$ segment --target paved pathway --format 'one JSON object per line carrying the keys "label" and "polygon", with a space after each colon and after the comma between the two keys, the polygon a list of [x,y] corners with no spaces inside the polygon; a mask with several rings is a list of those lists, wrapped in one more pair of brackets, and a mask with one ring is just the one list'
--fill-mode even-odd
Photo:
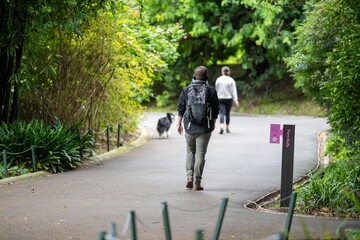
{"label": "paved pathway", "polygon": [[[37,240],[96,239],[98,232],[107,229],[110,222],[116,222],[120,239],[129,239],[129,232],[126,225],[130,209],[134,210],[137,217],[137,233],[138,239],[150,240],[155,239],[165,239],[161,213],[161,203],[167,201],[169,208],[172,235],[174,240],[194,239],[196,229],[204,229],[206,239],[211,239],[214,230],[222,199],[227,196],[229,201],[222,228],[220,239],[263,239],[284,227],[285,215],[260,212],[244,208],[245,204],[279,188],[281,168],[281,144],[269,144],[269,123],[296,124],[294,180],[316,166],[317,162],[317,133],[327,128],[326,120],[322,118],[296,117],[232,116],[231,134],[219,135],[216,129],[210,142],[203,178],[204,191],[197,192],[185,189],[185,137],[177,134],[175,124],[171,129],[170,139],[157,139],[156,124],[158,118],[164,114],[151,113],[143,125],[150,133],[148,142],[132,150],[109,159],[74,171],[24,181],[0,187],[0,239],[12,240],[30,239]],[[334,235],[340,220],[297,216],[293,221],[291,235],[296,239],[300,239],[304,236],[303,225],[315,237],[322,237],[326,230]]]}

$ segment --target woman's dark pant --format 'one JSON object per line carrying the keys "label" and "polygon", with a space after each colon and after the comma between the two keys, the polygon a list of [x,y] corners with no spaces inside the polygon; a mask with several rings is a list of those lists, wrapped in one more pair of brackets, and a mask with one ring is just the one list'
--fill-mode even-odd
{"label": "woman's dark pant", "polygon": [[233,99],[219,99],[220,117],[220,123],[223,124],[225,119],[226,124],[229,125],[230,121],[230,112],[232,105]]}

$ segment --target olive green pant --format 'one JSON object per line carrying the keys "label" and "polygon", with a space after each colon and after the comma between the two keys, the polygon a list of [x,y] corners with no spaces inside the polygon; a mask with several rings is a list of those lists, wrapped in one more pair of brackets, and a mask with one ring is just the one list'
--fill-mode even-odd
{"label": "olive green pant", "polygon": [[211,136],[211,132],[209,133],[204,133],[192,134],[186,133],[185,136],[187,145],[186,160],[186,167],[187,177],[193,179],[195,185],[200,185],[203,171],[205,163],[205,155],[207,151],[208,144]]}

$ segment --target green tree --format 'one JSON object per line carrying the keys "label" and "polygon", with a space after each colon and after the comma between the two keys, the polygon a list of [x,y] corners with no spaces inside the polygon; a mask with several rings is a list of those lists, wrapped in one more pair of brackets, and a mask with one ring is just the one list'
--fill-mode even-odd
{"label": "green tree", "polygon": [[243,95],[254,93],[256,89],[266,89],[270,91],[286,73],[286,67],[282,60],[290,55],[290,47],[293,43],[292,32],[298,23],[298,19],[302,16],[301,5],[291,4],[287,1],[281,1],[284,5],[274,4],[267,1],[245,0],[200,1],[196,0],[183,0],[179,1],[171,0],[151,0],[149,10],[153,22],[162,25],[177,23],[183,27],[187,35],[181,42],[179,49],[180,56],[174,68],[174,74],[165,79],[165,87],[176,95],[180,91],[179,86],[185,85],[191,77],[192,70],[197,65],[208,65],[211,72],[211,66],[224,63],[231,63],[242,64],[242,80],[247,79],[246,83],[240,86]]}
{"label": "green tree", "polygon": [[88,19],[94,17],[97,11],[105,6],[108,2],[103,0],[65,1],[44,1],[8,0],[0,2],[0,84],[0,120],[6,122],[11,122],[17,119],[19,108],[19,98],[21,87],[23,83],[21,65],[24,49],[28,43],[28,39],[32,34],[45,29],[50,29],[61,26],[66,32],[81,35],[79,28],[82,24],[86,23]]}
{"label": "green tree", "polygon": [[306,14],[306,18],[296,32],[298,40],[294,48],[294,55],[287,62],[291,72],[296,81],[296,85],[317,102],[329,109],[328,118],[330,124],[333,131],[346,139],[348,143],[355,143],[360,140],[360,102],[357,100],[360,99],[360,66],[359,62],[360,48],[360,25],[359,21],[360,11],[360,5],[357,0],[322,0],[320,1],[310,1],[308,7]]}
{"label": "green tree", "polygon": [[360,50],[360,5],[358,0],[311,0],[306,7],[305,19],[295,34],[297,42],[294,48],[294,55],[286,60],[297,85],[309,96],[313,98],[319,104],[328,108],[328,119],[331,129],[331,137],[327,144],[327,155],[331,156],[332,160],[321,177],[315,176],[310,183],[302,189],[300,199],[304,199],[306,209],[310,211],[327,207],[333,211],[345,216],[355,213],[358,217],[359,210],[356,206],[360,198],[360,183],[359,179],[360,169],[359,165],[360,151],[360,100],[360,66],[359,62]]}
{"label": "green tree", "polygon": [[176,49],[178,40],[182,33],[179,27],[175,25],[167,29],[150,26],[141,10],[142,5],[134,1],[117,1],[112,7],[112,12],[107,9],[98,11],[96,19],[90,20],[88,25],[81,29],[82,38],[74,37],[67,34],[61,27],[37,34],[33,34],[29,40],[31,48],[26,49],[29,57],[25,58],[24,63],[28,86],[21,99],[22,119],[42,119],[49,123],[54,116],[68,124],[82,124],[83,128],[99,128],[104,125],[114,125],[119,121],[128,132],[136,129],[137,118],[142,109],[141,103],[149,98],[153,82],[163,73],[167,71],[168,64],[175,61],[177,57]]}

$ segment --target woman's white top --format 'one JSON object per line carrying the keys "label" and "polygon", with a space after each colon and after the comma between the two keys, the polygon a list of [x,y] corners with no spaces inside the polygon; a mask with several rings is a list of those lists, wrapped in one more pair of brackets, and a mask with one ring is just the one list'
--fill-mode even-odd
{"label": "woman's white top", "polygon": [[238,101],[238,97],[237,93],[235,80],[232,77],[223,75],[216,79],[215,86],[217,93],[219,99],[233,99],[234,103]]}

